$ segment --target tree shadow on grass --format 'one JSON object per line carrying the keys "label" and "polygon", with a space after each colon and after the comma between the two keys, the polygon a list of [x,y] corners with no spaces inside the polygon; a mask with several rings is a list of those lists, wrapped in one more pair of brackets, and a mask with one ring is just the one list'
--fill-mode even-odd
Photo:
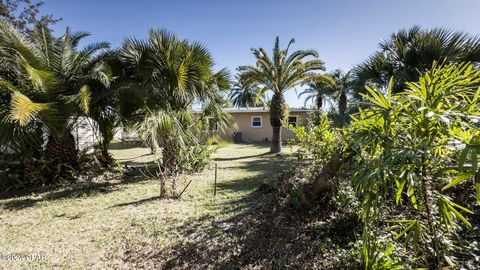
{"label": "tree shadow on grass", "polygon": [[51,201],[60,200],[66,198],[77,198],[88,197],[108,193],[113,191],[118,190],[117,184],[107,183],[94,183],[86,185],[78,185],[61,190],[57,190],[46,192],[42,194],[26,198],[13,199],[6,202],[0,203],[0,207],[9,210],[19,210],[33,206],[37,203],[45,201]]}
{"label": "tree shadow on grass", "polygon": [[[261,183],[275,181],[277,175],[282,172],[286,169],[291,166],[291,161],[288,157],[284,156],[273,156],[262,159],[258,159],[244,162],[240,165],[234,167],[238,169],[247,172],[262,172],[254,176],[242,178],[229,181],[224,181],[217,184],[218,191],[232,191],[236,192],[241,191],[246,191],[253,190],[258,187]],[[231,168],[229,167],[220,167],[220,175],[222,172],[222,168]]]}
{"label": "tree shadow on grass", "polygon": [[270,154],[269,152],[265,152],[260,154],[247,156],[232,157],[226,158],[215,158],[212,160],[217,161],[231,161],[247,159],[252,158],[265,156]]}
{"label": "tree shadow on grass", "polygon": [[[312,269],[354,269],[346,262],[342,262],[338,257],[347,257],[351,254],[337,254],[339,246],[354,241],[354,234],[348,231],[335,231],[336,226],[343,223],[342,219],[330,226],[322,225],[312,226],[309,218],[289,212],[289,210],[278,206],[273,194],[265,194],[255,191],[240,199],[230,201],[226,205],[216,205],[212,206],[222,212],[221,217],[209,216],[189,219],[181,225],[176,227],[175,232],[171,235],[176,238],[175,245],[163,247],[151,246],[144,248],[148,243],[129,241],[127,249],[123,252],[128,256],[120,258],[132,268],[179,269]],[[323,262],[327,257],[336,259],[338,262],[328,264]],[[343,234],[341,241],[336,238],[339,234]]]}
{"label": "tree shadow on grass", "polygon": [[143,199],[142,199],[135,201],[124,203],[117,204],[112,207],[120,207],[131,206],[135,206],[150,202],[159,200],[164,199],[166,198],[164,197],[158,196],[155,196]]}
{"label": "tree shadow on grass", "polygon": [[129,141],[122,141],[110,143],[109,148],[109,149],[114,150],[121,150],[130,148],[145,147],[144,143],[142,141],[136,140],[133,140]]}
{"label": "tree shadow on grass", "polygon": [[358,220],[356,217],[344,219],[340,214],[327,222],[311,216],[300,214],[279,204],[274,194],[264,194],[257,189],[261,183],[267,182],[275,185],[278,175],[290,166],[290,160],[284,156],[265,158],[242,161],[236,168],[248,172],[261,172],[255,176],[218,183],[219,193],[243,192],[247,193],[240,198],[221,203],[214,203],[207,208],[218,215],[206,215],[199,218],[191,218],[176,227],[172,235],[175,240],[173,245],[165,246],[152,246],[153,240],[148,243],[130,241],[121,245],[125,249],[118,260],[132,268],[181,269],[349,269],[355,269],[349,261],[343,261],[339,258],[349,258],[349,243],[354,242],[356,236],[349,224],[356,224]]}
{"label": "tree shadow on grass", "polygon": [[98,182],[80,182],[66,187],[52,186],[28,191],[28,193],[23,193],[19,195],[23,196],[18,198],[6,197],[9,201],[4,202],[0,202],[0,208],[13,211],[31,207],[40,202],[47,201],[54,201],[69,198],[80,198],[97,196],[122,189],[122,185],[130,184],[149,180],[140,174],[131,174],[129,175],[124,175],[122,180]]}

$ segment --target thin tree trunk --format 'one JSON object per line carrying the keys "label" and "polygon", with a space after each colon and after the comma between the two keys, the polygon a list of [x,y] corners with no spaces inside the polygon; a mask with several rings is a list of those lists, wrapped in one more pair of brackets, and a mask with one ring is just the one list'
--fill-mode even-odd
{"label": "thin tree trunk", "polygon": [[273,130],[271,146],[270,151],[272,153],[280,153],[282,150],[281,131],[282,130],[281,126],[273,126],[272,128]]}
{"label": "thin tree trunk", "polygon": [[[427,176],[425,165],[423,164],[421,173],[423,180],[423,197],[425,205],[426,214],[427,222],[430,232],[433,237],[432,242],[432,246],[434,253],[438,269],[439,267],[440,269],[442,261],[441,257],[440,241],[436,227],[435,221],[432,212],[430,205],[430,194],[432,193],[431,188],[432,190],[431,184]],[[421,161],[425,160],[424,156]]]}

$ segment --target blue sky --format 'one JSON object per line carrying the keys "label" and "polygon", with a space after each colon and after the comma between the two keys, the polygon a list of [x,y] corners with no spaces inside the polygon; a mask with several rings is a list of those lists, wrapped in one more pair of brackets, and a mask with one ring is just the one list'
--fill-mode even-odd
{"label": "blue sky", "polygon": [[[332,0],[328,1],[300,0],[239,0],[235,1],[227,0],[151,1],[143,0],[83,0],[79,1],[47,0],[41,13],[51,13],[64,19],[52,28],[59,33],[69,26],[74,30],[81,30],[93,33],[87,41],[109,41],[114,47],[121,44],[125,37],[144,37],[149,28],[165,28],[184,38],[203,43],[211,52],[217,64],[217,69],[226,67],[233,73],[238,65],[254,64],[254,59],[250,51],[251,47],[263,47],[270,51],[275,38],[278,34],[285,45],[292,36],[296,41],[293,49],[317,49],[328,70],[339,68],[346,70],[361,62],[377,49],[379,41],[386,38],[393,32],[416,24],[426,27],[442,26],[475,34],[480,34],[479,12],[480,0],[374,0],[370,1],[352,0]],[[297,99],[294,91],[289,91],[286,96],[290,106],[301,106],[303,101]]]}

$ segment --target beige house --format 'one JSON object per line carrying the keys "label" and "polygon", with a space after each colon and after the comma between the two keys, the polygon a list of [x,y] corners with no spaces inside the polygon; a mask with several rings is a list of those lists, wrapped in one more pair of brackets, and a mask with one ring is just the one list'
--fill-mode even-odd
{"label": "beige house", "polygon": [[[220,137],[224,140],[233,141],[255,142],[256,141],[271,141],[272,137],[272,127],[270,123],[270,115],[268,107],[252,107],[250,108],[229,108],[225,109],[232,116],[238,127],[237,131],[234,134],[219,132]],[[290,108],[289,110],[288,123],[297,126],[304,125],[307,118],[307,114],[312,110],[304,109],[298,109]],[[295,137],[295,135],[289,128],[282,128],[282,140],[289,140]]]}

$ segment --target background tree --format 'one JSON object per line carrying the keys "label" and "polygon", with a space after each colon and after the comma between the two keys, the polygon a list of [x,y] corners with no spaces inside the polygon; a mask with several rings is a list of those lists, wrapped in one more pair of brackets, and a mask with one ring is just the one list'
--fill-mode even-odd
{"label": "background tree", "polygon": [[[282,151],[281,132],[281,127],[288,113],[288,108],[284,96],[285,92],[299,85],[306,83],[312,83],[318,81],[334,83],[329,77],[319,74],[318,71],[325,71],[324,62],[318,59],[318,53],[313,50],[301,50],[295,51],[289,54],[289,48],[294,43],[294,39],[291,39],[286,48],[281,50],[279,38],[277,36],[271,58],[263,48],[255,49],[251,49],[256,59],[256,66],[241,66],[238,68],[241,78],[246,84],[259,87],[260,89],[258,96],[263,96],[269,91],[273,92],[270,108],[270,120],[273,130],[271,149],[271,153],[278,153]],[[313,57],[313,59],[305,60],[309,57]]]}
{"label": "background tree", "polygon": [[475,37],[463,32],[457,32],[443,28],[423,29],[418,26],[415,26],[407,30],[402,30],[391,35],[390,38],[380,43],[380,50],[371,55],[365,62],[356,67],[354,71],[358,85],[357,91],[364,92],[364,84],[374,84],[383,89],[387,86],[391,77],[393,77],[393,92],[396,93],[405,87],[406,82],[418,81],[420,74],[431,68],[434,62],[442,64],[465,62],[471,62],[478,63],[480,60],[480,37]]}
{"label": "background tree", "polygon": [[229,97],[232,101],[234,106],[239,107],[254,107],[265,106],[266,103],[263,96],[259,96],[260,88],[256,85],[249,84],[238,75],[236,77],[236,81],[233,86],[232,90]]}
{"label": "background tree", "polygon": [[25,32],[25,33],[32,30],[38,25],[48,26],[56,23],[62,19],[60,18],[56,19],[50,14],[39,16],[40,8],[44,5],[44,1],[20,0],[0,0],[0,18],[12,24],[16,28],[20,31]]}
{"label": "background tree", "polygon": [[312,83],[308,84],[308,88],[307,88],[303,91],[299,93],[298,97],[300,98],[305,95],[305,105],[306,107],[307,103],[312,102],[318,110],[322,110],[325,100],[333,94],[333,88],[321,82],[315,82],[317,83]]}

